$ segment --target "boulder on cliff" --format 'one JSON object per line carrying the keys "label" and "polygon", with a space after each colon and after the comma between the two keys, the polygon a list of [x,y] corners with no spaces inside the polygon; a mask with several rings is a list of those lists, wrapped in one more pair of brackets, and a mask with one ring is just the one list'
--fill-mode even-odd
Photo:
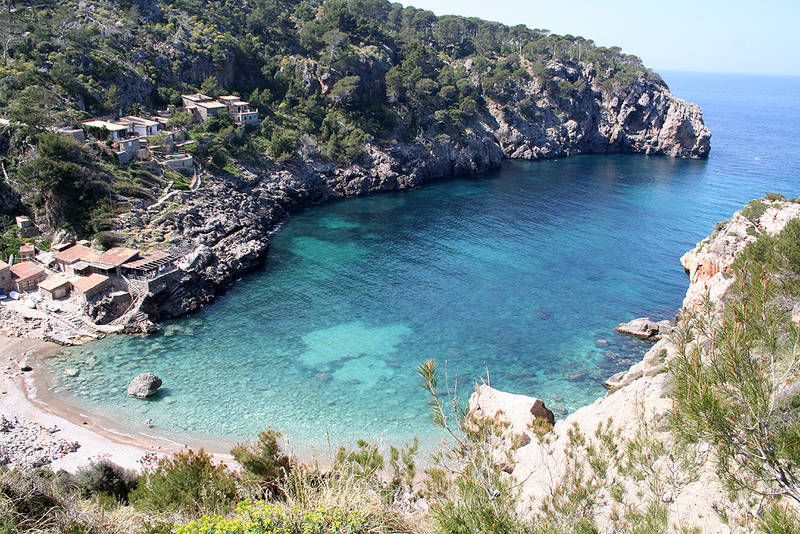
{"label": "boulder on cliff", "polygon": [[672,332],[672,326],[670,322],[665,320],[657,322],[651,321],[648,316],[644,318],[638,318],[626,323],[619,324],[614,330],[623,334],[633,336],[642,339],[657,341],[664,335]]}
{"label": "boulder on cliff", "polygon": [[146,398],[155,394],[162,384],[162,380],[151,372],[138,374],[129,384],[127,392],[129,396],[133,396],[139,398]]}
{"label": "boulder on cliff", "polygon": [[528,396],[503,392],[486,385],[478,385],[469,400],[467,413],[478,420],[489,419],[508,425],[505,431],[506,437],[513,438],[517,436],[521,437],[524,445],[531,441],[533,432],[531,428],[534,424],[536,419],[541,419],[552,425],[555,421],[553,412],[547,408],[543,401],[537,398]]}

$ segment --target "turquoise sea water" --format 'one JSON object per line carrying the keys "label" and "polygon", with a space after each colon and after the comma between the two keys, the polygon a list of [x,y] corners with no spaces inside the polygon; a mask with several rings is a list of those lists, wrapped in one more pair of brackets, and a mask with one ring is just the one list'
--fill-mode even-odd
{"label": "turquoise sea water", "polygon": [[[458,375],[460,393],[467,396],[474,381],[489,372],[493,387],[536,396],[564,415],[604,394],[603,380],[642,357],[649,345],[613,333],[615,324],[646,314],[655,319],[673,318],[688,284],[679,257],[743,204],[770,191],[800,195],[800,160],[796,143],[800,136],[800,79],[671,73],[664,76],[675,94],[701,105],[713,136],[710,160],[693,161],[631,155],[585,156],[546,162],[507,162],[502,170],[485,176],[440,182],[409,192],[354,199],[311,209],[293,217],[273,238],[266,266],[235,284],[211,306],[192,316],[164,324],[161,333],[148,338],[111,338],[65,352],[50,361],[56,393],[73,395],[75,401],[143,431],[145,419],[153,419],[155,432],[199,433],[234,440],[252,437],[268,426],[283,430],[296,447],[325,454],[330,444],[351,444],[360,436],[398,444],[418,434],[428,446],[440,436],[428,421],[424,394],[413,368],[430,357],[446,364],[451,382]],[[128,381],[141,371],[153,371],[164,379],[162,393],[144,402],[125,396]],[[66,367],[80,369],[78,377],[65,377]]]}

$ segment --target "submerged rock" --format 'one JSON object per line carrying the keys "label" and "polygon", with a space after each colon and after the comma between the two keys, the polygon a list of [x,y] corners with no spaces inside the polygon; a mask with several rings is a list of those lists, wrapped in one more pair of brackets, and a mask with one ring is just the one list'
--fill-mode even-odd
{"label": "submerged rock", "polygon": [[619,324],[614,330],[623,334],[630,335],[642,339],[657,341],[664,335],[672,331],[672,324],[668,321],[653,322],[647,317],[644,318],[638,318],[626,323]]}
{"label": "submerged rock", "polygon": [[155,394],[162,384],[162,379],[151,373],[141,373],[132,380],[129,385],[127,391],[129,396],[133,396],[139,398],[146,398]]}

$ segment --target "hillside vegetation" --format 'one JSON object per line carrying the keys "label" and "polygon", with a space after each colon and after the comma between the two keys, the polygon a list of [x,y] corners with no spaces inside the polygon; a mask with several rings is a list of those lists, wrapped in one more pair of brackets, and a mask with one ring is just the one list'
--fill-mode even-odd
{"label": "hillside vegetation", "polygon": [[[151,202],[166,182],[182,178],[114,164],[106,154],[55,137],[47,127],[76,124],[91,117],[146,114],[180,104],[180,94],[201,91],[212,96],[234,92],[259,110],[261,122],[242,131],[223,117],[192,128],[194,160],[212,170],[231,170],[229,164],[241,159],[265,167],[293,155],[345,164],[359,159],[368,143],[384,147],[421,139],[447,140],[457,147],[465,147],[479,123],[494,121],[490,109],[497,107],[507,119],[545,128],[588,119],[586,106],[598,92],[623,91],[640,78],[661,87],[664,83],[635,57],[622,54],[619,48],[600,48],[584,38],[454,16],[436,17],[430,12],[379,0],[242,0],[34,1],[6,0],[0,14],[0,114],[13,122],[0,128],[0,161],[4,170],[0,188],[0,213],[9,216],[26,211],[47,229],[67,228],[83,237],[109,230],[117,215],[142,202]],[[176,113],[173,124],[191,129],[189,114]],[[5,236],[6,248],[13,252],[12,236]],[[1,230],[8,231],[10,220],[4,217]]]}

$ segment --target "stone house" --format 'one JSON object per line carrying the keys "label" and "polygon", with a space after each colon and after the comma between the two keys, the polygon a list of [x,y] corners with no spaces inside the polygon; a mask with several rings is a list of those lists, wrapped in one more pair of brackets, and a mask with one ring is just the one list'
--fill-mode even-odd
{"label": "stone house", "polygon": [[29,261],[34,259],[36,254],[36,250],[33,244],[26,244],[19,247],[20,260],[25,261]]}
{"label": "stone house", "polygon": [[79,142],[83,142],[85,139],[85,134],[83,130],[79,128],[72,128],[62,127],[55,131],[59,134],[72,138]]}
{"label": "stone house", "polygon": [[129,125],[129,131],[135,135],[144,137],[156,134],[159,130],[159,122],[135,116],[124,116],[118,120],[119,124]]}
{"label": "stone house", "polygon": [[50,276],[38,284],[40,292],[43,296],[52,300],[63,298],[69,295],[71,285],[69,281],[62,276],[56,274]]}
{"label": "stone house", "polygon": [[211,97],[200,93],[196,93],[194,94],[187,94],[181,95],[182,101],[184,108],[188,111],[193,111],[197,103],[205,102],[209,102],[215,100]]}
{"label": "stone house", "polygon": [[102,253],[94,261],[88,262],[92,268],[92,272],[106,276],[122,276],[121,266],[125,263],[140,258],[140,251],[125,247],[113,247]]}
{"label": "stone house", "polygon": [[15,290],[15,286],[12,279],[12,275],[10,270],[10,266],[6,263],[0,259],[0,290],[3,294],[7,295],[11,290]]}
{"label": "stone house", "polygon": [[19,230],[19,236],[22,238],[26,238],[33,237],[39,235],[39,231],[28,216],[18,216],[14,219]]}
{"label": "stone house", "polygon": [[194,169],[194,165],[192,156],[188,154],[169,154],[158,160],[158,164],[165,168],[175,170],[184,170],[191,171]]}
{"label": "stone house", "polygon": [[99,252],[84,245],[77,244],[55,254],[55,261],[60,271],[69,274],[75,274],[75,266],[81,262],[87,263],[95,260],[100,256]]}
{"label": "stone house", "polygon": [[209,102],[198,102],[194,109],[196,113],[202,121],[219,116],[221,112],[227,111],[227,106],[221,102],[215,101],[211,101]]}
{"label": "stone house", "polygon": [[79,278],[72,282],[72,286],[75,292],[87,300],[101,293],[110,287],[111,283],[110,279],[106,276],[95,273],[93,273],[88,276]]}
{"label": "stone house", "polygon": [[40,282],[46,278],[46,273],[44,268],[30,261],[24,261],[10,267],[12,278],[16,291],[21,293],[28,291],[35,290]]}
{"label": "stone house", "polygon": [[238,125],[257,124],[259,121],[258,110],[251,110],[248,102],[242,101],[239,97],[232,95],[222,96],[218,99],[226,105],[228,111]]}

